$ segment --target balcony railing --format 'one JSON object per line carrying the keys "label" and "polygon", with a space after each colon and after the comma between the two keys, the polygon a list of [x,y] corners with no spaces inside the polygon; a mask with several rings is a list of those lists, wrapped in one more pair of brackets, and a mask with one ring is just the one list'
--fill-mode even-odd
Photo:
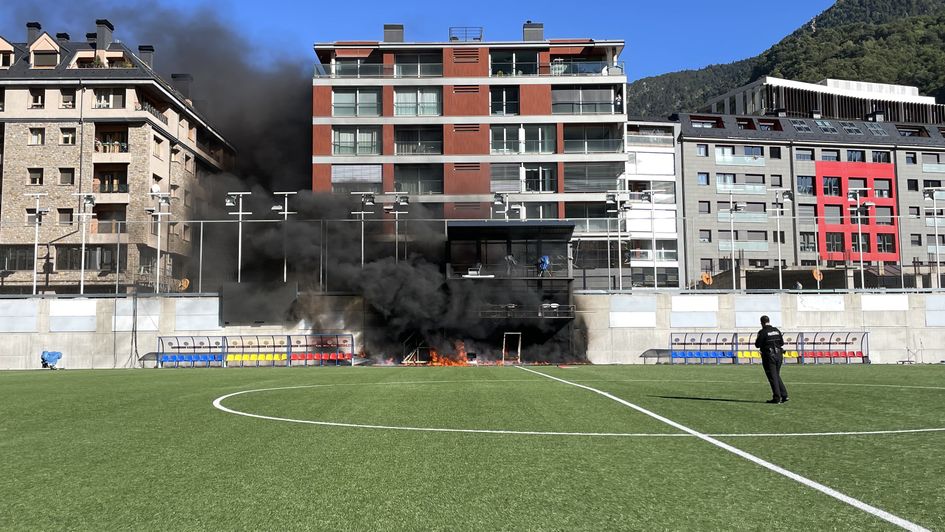
{"label": "balcony railing", "polygon": [[623,62],[608,63],[607,61],[583,61],[575,60],[569,61],[557,59],[548,63],[526,62],[493,62],[491,66],[491,77],[518,76],[626,76]]}
{"label": "balcony railing", "polygon": [[160,111],[155,107],[146,101],[140,101],[136,107],[136,111],[145,111],[151,114],[159,120],[166,125],[168,124],[168,118]]}
{"label": "balcony railing", "polygon": [[333,66],[319,64],[315,66],[314,78],[409,78],[442,77],[443,73],[443,63],[424,63],[400,65],[370,64],[351,64],[337,63]]}
{"label": "balcony railing", "polygon": [[[927,246],[927,252],[932,255],[936,254],[936,247],[935,243]],[[941,256],[945,255],[945,243],[938,245],[938,254]]]}
{"label": "balcony railing", "polygon": [[[736,212],[734,215],[734,221],[741,223],[766,223],[768,220],[768,213],[764,212]],[[720,222],[729,222],[733,214],[727,211],[717,212],[717,220]]]}
{"label": "balcony railing", "polygon": [[129,150],[127,141],[106,140],[95,139],[95,147],[94,151],[97,153],[127,153]]}
{"label": "balcony railing", "polygon": [[381,109],[379,104],[372,104],[368,105],[364,104],[348,104],[334,103],[332,109],[332,115],[336,117],[377,117],[381,115]]}
{"label": "balcony railing", "polygon": [[431,102],[427,103],[408,103],[394,104],[394,116],[440,116],[442,113],[440,104],[437,102]]}
{"label": "balcony railing", "polygon": [[716,164],[726,166],[745,166],[764,167],[766,163],[764,156],[746,156],[726,155],[716,154]]}
{"label": "balcony railing", "polygon": [[419,179],[421,180],[403,181],[395,181],[394,187],[396,192],[414,195],[439,194],[443,194],[443,179]]}
{"label": "balcony railing", "polygon": [[631,145],[658,146],[664,146],[671,147],[675,145],[675,139],[671,136],[648,135],[640,134],[626,134],[626,144]]}
{"label": "balcony railing", "polygon": [[113,220],[100,220],[97,221],[97,234],[110,234],[127,233],[128,225],[125,221]]}
{"label": "balcony railing", "polygon": [[346,155],[350,156],[367,155],[380,155],[380,149],[379,144],[375,143],[341,142],[333,142],[333,155]]}
{"label": "balcony railing", "polygon": [[[649,249],[631,249],[629,250],[625,250],[624,257],[634,261],[653,261],[653,252]],[[678,261],[678,250],[656,250],[656,262]]]}
{"label": "balcony railing", "polygon": [[442,154],[442,141],[423,141],[421,142],[395,142],[395,151],[396,155],[431,155]]}
{"label": "balcony railing", "polygon": [[624,150],[622,139],[593,139],[589,140],[564,140],[564,153],[622,153]]}
{"label": "balcony railing", "polygon": [[730,193],[756,195],[763,195],[767,193],[766,185],[762,184],[744,183],[734,183],[716,182],[716,188],[718,193]]}
{"label": "balcony railing", "polygon": [[936,226],[941,227],[945,227],[945,218],[940,217],[934,218],[929,218],[925,218],[925,223],[926,227],[934,227]]}
{"label": "balcony railing", "polygon": [[567,220],[575,223],[575,233],[606,233],[609,231],[616,232],[617,226],[617,219],[613,218],[570,218]]}
{"label": "balcony railing", "polygon": [[930,173],[945,173],[945,164],[923,163],[922,168],[923,172]]}
{"label": "balcony railing", "polygon": [[128,183],[102,183],[92,192],[103,193],[129,193]]}
{"label": "balcony railing", "polygon": [[610,101],[604,102],[567,102],[557,101],[552,103],[552,114],[592,115],[596,115],[617,114],[614,103]]}
{"label": "balcony railing", "polygon": [[493,141],[491,145],[491,154],[496,155],[511,155],[523,153],[534,154],[552,154],[555,150],[554,142],[534,140],[527,140],[522,143],[517,140],[512,141]]}
{"label": "balcony railing", "polygon": [[[758,252],[765,252],[769,250],[769,245],[767,241],[735,241],[735,251]],[[719,251],[732,251],[732,240],[719,240]]]}

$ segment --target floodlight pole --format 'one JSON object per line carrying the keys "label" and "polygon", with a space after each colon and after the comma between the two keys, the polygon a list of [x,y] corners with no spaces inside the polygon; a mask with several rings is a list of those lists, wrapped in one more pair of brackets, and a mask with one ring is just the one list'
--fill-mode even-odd
{"label": "floodlight pole", "polygon": [[243,207],[243,197],[252,193],[244,190],[244,192],[227,192],[227,206],[235,206],[239,209],[236,213],[230,211],[229,215],[238,215],[238,263],[237,280],[238,284],[241,283],[241,271],[242,267],[241,263],[242,255],[242,227],[243,215],[252,214],[251,212],[244,212]]}
{"label": "floodlight pole", "polygon": [[783,239],[781,235],[781,212],[785,203],[791,201],[790,190],[782,188],[773,189],[775,193],[775,204],[777,223],[777,230],[776,235],[777,239],[778,263],[777,261],[778,270],[779,290],[783,290],[783,277],[782,254],[782,244]]}
{"label": "floodlight pole", "polygon": [[86,207],[95,206],[95,198],[90,194],[78,193],[74,193],[73,196],[80,196],[82,199],[82,212],[76,214],[82,217],[81,238],[81,247],[80,254],[81,258],[80,277],[80,295],[84,295],[85,277],[85,268],[86,258],[85,254],[86,248],[86,235],[87,217],[94,216],[94,212],[90,212],[86,211]]}
{"label": "floodlight pole", "polygon": [[935,237],[935,246],[936,272],[937,278],[935,284],[936,288],[941,288],[941,268],[940,251],[938,214],[937,211],[937,194],[945,189],[942,187],[931,187],[923,189],[926,200],[931,199],[933,206],[933,222]]}
{"label": "floodlight pole", "polygon": [[274,192],[274,195],[279,195],[283,196],[283,206],[275,205],[274,210],[282,209],[279,213],[283,215],[282,239],[284,260],[283,263],[283,282],[287,283],[287,226],[288,216],[291,214],[298,214],[295,212],[290,212],[288,209],[288,196],[297,194],[297,192]]}
{"label": "floodlight pole", "polygon": [[48,194],[46,193],[29,193],[24,196],[35,198],[34,223],[34,260],[33,267],[32,294],[37,295],[37,275],[36,262],[38,259],[39,228],[41,223],[42,214],[40,211],[40,199]]}
{"label": "floodlight pole", "polygon": [[734,218],[736,209],[732,192],[729,196],[730,232],[731,254],[731,261],[730,265],[732,281],[733,285],[731,290],[735,291],[737,290],[735,264],[735,246],[736,248],[734,225]]}
{"label": "floodlight pole", "polygon": [[[859,252],[861,290],[865,290],[865,271],[863,254],[864,254],[862,238],[862,220],[864,204],[860,200],[859,191],[867,192],[872,189],[868,187],[848,188],[848,200],[856,202],[857,223],[858,235],[858,243],[857,248]],[[866,207],[868,212],[868,205]]]}
{"label": "floodlight pole", "polygon": [[156,208],[153,214],[156,218],[157,224],[157,249],[156,260],[155,283],[155,294],[160,293],[160,283],[162,264],[161,260],[162,242],[162,226],[161,221],[163,216],[172,214],[170,212],[164,213],[161,207],[166,204],[169,206],[170,198],[169,193],[161,192],[150,192],[150,196],[156,200]]}

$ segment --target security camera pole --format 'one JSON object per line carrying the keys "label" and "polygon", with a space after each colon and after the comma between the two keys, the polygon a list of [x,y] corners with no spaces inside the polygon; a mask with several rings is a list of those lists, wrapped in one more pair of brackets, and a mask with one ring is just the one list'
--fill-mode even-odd
{"label": "security camera pole", "polygon": [[40,206],[40,199],[48,194],[46,193],[28,193],[24,196],[35,198],[34,223],[34,258],[33,271],[32,292],[33,296],[37,294],[37,275],[36,262],[38,258],[38,252],[39,230],[43,213]]}

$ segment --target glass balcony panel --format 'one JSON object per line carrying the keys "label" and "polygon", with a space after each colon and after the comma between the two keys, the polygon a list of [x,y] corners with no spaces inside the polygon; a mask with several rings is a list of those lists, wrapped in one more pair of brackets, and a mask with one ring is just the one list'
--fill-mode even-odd
{"label": "glass balcony panel", "polygon": [[716,153],[716,165],[743,166],[764,167],[766,163],[765,158],[761,156],[743,156],[723,154]]}
{"label": "glass balcony panel", "polygon": [[[768,219],[768,213],[764,212],[736,212],[734,215],[734,221],[738,223],[767,223]],[[733,214],[726,211],[716,213],[718,222],[729,222]]]}
{"label": "glass balcony panel", "polygon": [[[767,252],[769,248],[768,242],[764,241],[735,241],[735,251],[758,252]],[[728,240],[719,240],[719,251],[725,251],[732,252],[732,241]]]}
{"label": "glass balcony panel", "polygon": [[763,195],[767,193],[767,188],[765,184],[739,183],[732,183],[718,182],[717,180],[716,185],[717,192],[726,194],[730,193],[756,195]]}

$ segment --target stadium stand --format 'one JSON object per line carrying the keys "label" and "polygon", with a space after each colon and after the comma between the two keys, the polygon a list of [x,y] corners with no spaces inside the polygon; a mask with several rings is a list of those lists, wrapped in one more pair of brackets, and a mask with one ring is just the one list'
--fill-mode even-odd
{"label": "stadium stand", "polygon": [[159,368],[226,367],[265,367],[347,365],[353,365],[354,340],[352,334],[312,334],[308,335],[251,335],[204,337],[182,336],[164,336],[158,338],[157,360]]}

